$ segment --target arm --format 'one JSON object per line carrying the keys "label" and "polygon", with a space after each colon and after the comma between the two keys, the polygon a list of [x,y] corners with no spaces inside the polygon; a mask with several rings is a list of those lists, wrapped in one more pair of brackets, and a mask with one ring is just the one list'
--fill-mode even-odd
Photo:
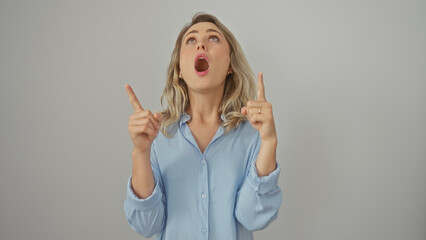
{"label": "arm", "polygon": [[[273,221],[277,218],[282,199],[282,192],[278,185],[278,179],[280,171],[280,167],[276,160],[268,157],[275,156],[275,153],[268,148],[268,145],[263,145],[260,149],[260,138],[258,135],[256,142],[256,146],[254,150],[250,155],[249,163],[247,167],[245,179],[241,187],[237,193],[237,197],[235,211],[235,217],[242,225],[250,231],[255,231],[263,229],[269,225]],[[267,176],[259,176],[256,166],[259,161],[262,165],[261,161],[272,161],[276,168],[271,171]]]}
{"label": "arm", "polygon": [[257,172],[260,177],[267,176],[276,169],[276,158],[277,140],[268,142],[263,140],[262,139],[261,144],[261,145],[256,163],[256,168]]}
{"label": "arm", "polygon": [[250,156],[245,179],[241,187],[237,193],[237,200],[236,204],[235,215],[241,224],[251,231],[259,230],[264,228],[271,222],[277,218],[282,199],[282,194],[278,184],[278,179],[280,171],[280,167],[276,160],[277,137],[273,115],[272,104],[266,101],[265,92],[263,81],[263,73],[258,73],[258,80],[257,101],[247,101],[247,106],[242,108],[241,112],[247,117],[253,127],[258,130],[255,147]]}
{"label": "arm", "polygon": [[[124,205],[124,209],[127,220],[132,229],[136,232],[145,237],[150,237],[162,230],[166,218],[164,189],[160,172],[159,171],[157,159],[153,149],[147,155],[139,152],[132,152],[133,164],[132,176],[130,176],[127,185],[127,196]],[[149,167],[147,172],[142,170],[147,167]]]}

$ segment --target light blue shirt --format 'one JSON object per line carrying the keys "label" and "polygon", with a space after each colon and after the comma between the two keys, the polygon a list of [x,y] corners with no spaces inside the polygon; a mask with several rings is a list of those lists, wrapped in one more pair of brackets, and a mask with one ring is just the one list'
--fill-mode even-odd
{"label": "light blue shirt", "polygon": [[143,236],[148,237],[155,235],[155,240],[205,240],[209,239],[222,240],[227,239],[244,240],[253,239],[253,231],[264,229],[268,225],[277,218],[282,199],[282,194],[278,184],[280,169],[278,162],[276,169],[267,176],[259,177],[255,166],[260,147],[260,137],[258,131],[252,127],[248,121],[244,121],[237,127],[225,134],[221,125],[215,135],[202,154],[186,122],[191,118],[185,113],[180,116],[179,122],[170,126],[171,139],[166,137],[160,131],[151,146],[151,164],[155,181],[155,187],[152,195],[144,199],[138,198],[131,189],[131,175],[127,184],[127,196],[124,203],[124,211],[128,222],[132,229]]}

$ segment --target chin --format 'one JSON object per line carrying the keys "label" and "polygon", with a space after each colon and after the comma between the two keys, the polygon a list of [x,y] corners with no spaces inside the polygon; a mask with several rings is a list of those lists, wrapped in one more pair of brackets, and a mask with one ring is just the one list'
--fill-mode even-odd
{"label": "chin", "polygon": [[222,86],[222,85],[215,82],[211,79],[207,77],[202,77],[204,78],[198,78],[193,81],[192,82],[191,90],[197,92],[208,92],[220,89]]}

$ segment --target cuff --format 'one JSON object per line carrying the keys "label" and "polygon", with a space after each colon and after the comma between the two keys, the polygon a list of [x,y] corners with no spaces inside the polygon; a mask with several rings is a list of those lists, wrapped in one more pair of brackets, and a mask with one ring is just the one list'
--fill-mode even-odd
{"label": "cuff", "polygon": [[162,197],[162,193],[157,179],[156,180],[154,176],[155,182],[155,187],[153,192],[151,195],[144,199],[142,199],[137,196],[136,196],[131,187],[131,175],[128,180],[127,189],[127,198],[129,206],[129,207],[140,210],[148,210],[153,208],[158,204],[161,202]]}
{"label": "cuff", "polygon": [[255,164],[255,162],[253,162],[250,167],[250,171],[247,177],[249,179],[247,179],[249,184],[255,191],[261,193],[259,194],[264,194],[277,188],[278,188],[278,179],[280,172],[281,169],[279,164],[277,163],[276,169],[268,175],[267,176],[259,177],[257,171]]}

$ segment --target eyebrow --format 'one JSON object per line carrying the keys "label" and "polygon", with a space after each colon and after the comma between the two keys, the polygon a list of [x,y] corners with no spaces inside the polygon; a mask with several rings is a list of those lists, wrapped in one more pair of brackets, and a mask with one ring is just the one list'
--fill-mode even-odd
{"label": "eyebrow", "polygon": [[[215,32],[219,34],[223,37],[223,35],[221,33],[214,29],[209,29],[205,31],[208,32]],[[200,33],[196,30],[193,30],[191,31],[185,35],[183,39],[187,38],[185,37],[192,33]]]}

